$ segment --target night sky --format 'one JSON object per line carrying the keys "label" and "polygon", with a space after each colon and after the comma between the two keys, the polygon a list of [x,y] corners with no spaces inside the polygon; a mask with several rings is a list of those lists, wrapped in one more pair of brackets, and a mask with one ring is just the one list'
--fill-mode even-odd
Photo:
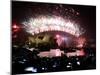
{"label": "night sky", "polygon": [[84,28],[86,32],[84,34],[85,37],[90,38],[95,40],[96,38],[96,6],[91,6],[77,5],[61,4],[46,3],[32,2],[24,2],[12,1],[12,24],[15,23],[19,24],[17,25],[22,25],[20,24],[24,21],[26,21],[31,17],[37,17],[39,15],[50,15],[48,16],[52,15],[61,16],[66,19],[69,19],[76,22],[77,24],[78,22],[81,26],[82,27]]}
{"label": "night sky", "polygon": [[65,71],[83,70],[90,69],[95,69],[96,67],[96,6],[81,5],[63,4],[52,3],[34,2],[16,1],[12,1],[11,17],[12,21],[12,68],[12,73],[15,74],[20,74],[27,73],[25,74],[32,73],[52,72]]}

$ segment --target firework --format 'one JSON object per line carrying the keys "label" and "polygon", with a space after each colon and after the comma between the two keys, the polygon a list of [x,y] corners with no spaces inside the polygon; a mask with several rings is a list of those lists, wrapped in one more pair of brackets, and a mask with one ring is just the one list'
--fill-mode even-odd
{"label": "firework", "polygon": [[77,37],[84,33],[83,28],[79,27],[81,26],[73,22],[70,21],[72,20],[67,20],[61,17],[57,16],[39,16],[35,18],[31,18],[27,21],[25,21],[21,24],[23,24],[26,31],[27,32],[33,35],[36,34],[41,33],[39,32],[50,31],[61,31],[66,32],[73,35]]}

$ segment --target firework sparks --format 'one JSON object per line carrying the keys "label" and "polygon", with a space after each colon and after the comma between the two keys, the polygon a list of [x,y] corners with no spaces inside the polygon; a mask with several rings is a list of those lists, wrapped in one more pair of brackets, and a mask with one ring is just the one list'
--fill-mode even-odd
{"label": "firework sparks", "polygon": [[55,16],[41,16],[34,18],[30,18],[29,21],[25,21],[23,22],[24,28],[27,30],[25,31],[33,35],[36,34],[41,33],[39,32],[50,31],[63,31],[73,35],[77,37],[84,33],[82,28],[77,24],[74,24],[76,23],[69,21],[71,20],[67,20],[61,17]]}

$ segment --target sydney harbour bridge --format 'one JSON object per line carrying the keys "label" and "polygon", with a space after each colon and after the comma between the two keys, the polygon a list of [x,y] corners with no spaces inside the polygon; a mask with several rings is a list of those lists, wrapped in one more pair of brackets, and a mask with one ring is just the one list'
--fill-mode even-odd
{"label": "sydney harbour bridge", "polygon": [[[76,7],[70,5],[69,4],[67,8],[67,5],[59,4],[52,5],[48,4],[43,4],[44,6],[39,5],[42,3],[27,3],[13,2],[13,20],[17,19],[16,20],[16,21],[12,22],[12,73],[15,74],[37,73],[48,72],[67,71],[79,70],[94,69],[96,68],[96,45],[95,38],[91,38],[89,39],[86,35],[88,29],[87,29],[81,25],[81,23],[75,21],[80,20],[78,19],[77,19],[81,13],[82,12],[75,11]],[[32,13],[33,14],[26,19],[24,19],[26,15],[22,13],[18,14],[18,10],[22,12],[22,8],[24,13],[25,12],[29,9]],[[42,8],[45,8],[42,13]],[[28,16],[31,13],[27,13]],[[49,13],[53,11],[55,12],[51,13]],[[20,19],[21,17],[21,21],[18,21]],[[24,4],[26,4],[25,8],[24,5]],[[19,5],[19,6],[17,5],[18,3]],[[17,12],[17,13],[15,12],[16,10]],[[91,9],[92,11],[92,6]],[[84,11],[86,10],[85,8]],[[24,17],[21,16],[23,15]]]}

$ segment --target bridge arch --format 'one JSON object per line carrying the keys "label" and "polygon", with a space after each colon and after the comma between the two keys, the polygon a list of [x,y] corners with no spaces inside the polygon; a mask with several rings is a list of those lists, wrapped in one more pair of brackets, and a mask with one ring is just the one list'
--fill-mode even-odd
{"label": "bridge arch", "polygon": [[56,16],[51,17],[49,16],[40,16],[35,18],[31,18],[27,21],[24,21],[23,24],[26,31],[27,32],[33,35],[36,34],[47,31],[61,31],[66,32],[77,37],[78,37],[84,33],[83,28],[79,27],[81,26],[75,23],[70,21],[71,20],[65,20],[64,18]]}

